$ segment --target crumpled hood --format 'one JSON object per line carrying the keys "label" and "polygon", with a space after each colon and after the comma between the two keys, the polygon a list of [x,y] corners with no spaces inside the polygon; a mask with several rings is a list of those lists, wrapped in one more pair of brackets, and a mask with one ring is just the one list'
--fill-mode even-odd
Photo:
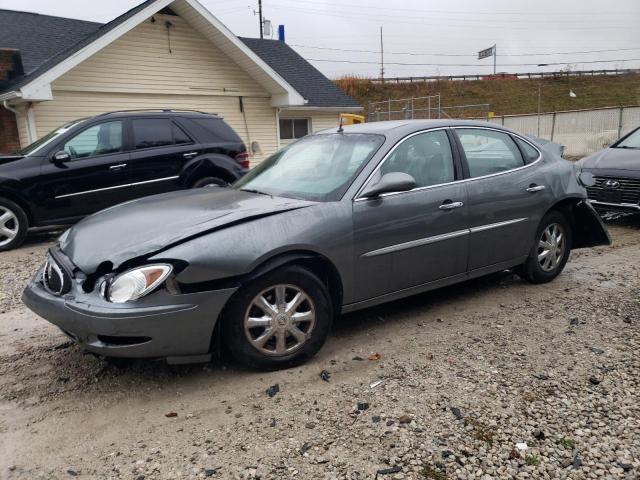
{"label": "crumpled hood", "polygon": [[591,155],[581,161],[582,168],[587,169],[625,170],[633,170],[637,172],[640,177],[640,150],[619,148],[608,148]]}
{"label": "crumpled hood", "polygon": [[231,225],[312,205],[313,202],[257,194],[231,189],[215,187],[174,192],[144,198],[125,203],[99,212],[84,219],[61,236],[60,246],[64,253],[86,274],[94,273],[102,262],[111,262],[114,268],[129,260],[155,253],[194,237]]}

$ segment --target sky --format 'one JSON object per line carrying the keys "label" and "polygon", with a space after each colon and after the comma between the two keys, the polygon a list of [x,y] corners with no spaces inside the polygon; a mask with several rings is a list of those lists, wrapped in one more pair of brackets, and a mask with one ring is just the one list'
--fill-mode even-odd
{"label": "sky", "polygon": [[[394,0],[263,0],[264,17],[272,21],[275,39],[278,24],[285,25],[287,42],[331,79],[351,75],[378,78],[380,74],[380,27],[383,33],[385,77],[473,74],[490,74],[493,70],[493,58],[478,60],[477,51],[497,45],[497,72],[527,72],[629,68],[640,68],[640,0]],[[84,0],[0,0],[0,8],[11,9],[102,22],[107,22],[138,4],[141,0],[88,1]],[[238,36],[259,37],[258,17],[254,14],[259,0],[199,0]]]}

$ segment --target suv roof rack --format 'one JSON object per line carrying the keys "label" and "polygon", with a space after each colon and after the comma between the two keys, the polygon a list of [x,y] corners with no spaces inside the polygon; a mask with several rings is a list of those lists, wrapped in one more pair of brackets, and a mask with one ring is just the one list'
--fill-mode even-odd
{"label": "suv roof rack", "polygon": [[147,112],[151,112],[174,113],[194,113],[218,116],[218,113],[205,112],[196,110],[188,109],[180,109],[158,108],[151,108],[147,109],[137,109],[121,110],[106,112],[96,116],[103,116],[116,113],[124,113]]}

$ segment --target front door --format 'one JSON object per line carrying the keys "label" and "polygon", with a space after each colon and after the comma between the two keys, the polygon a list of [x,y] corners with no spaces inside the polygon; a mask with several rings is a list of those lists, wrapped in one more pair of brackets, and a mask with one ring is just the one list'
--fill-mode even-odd
{"label": "front door", "polygon": [[[455,129],[468,171],[468,197],[470,228],[470,238],[469,271],[510,263],[514,265],[527,256],[533,244],[535,233],[541,218],[553,202],[552,194],[538,158],[541,154],[528,143],[503,131],[465,127]],[[531,151],[539,154],[531,156]]]}
{"label": "front door", "polygon": [[90,126],[65,142],[59,150],[64,150],[70,157],[69,161],[59,162],[52,159],[44,162],[37,189],[43,197],[40,202],[41,210],[38,216],[45,221],[51,221],[78,218],[121,202],[127,181],[123,173],[123,167],[129,162],[129,153],[124,151],[124,128],[122,120],[104,122]]}
{"label": "front door", "polygon": [[458,163],[454,159],[448,133],[445,128],[411,135],[397,145],[370,180],[374,184],[384,173],[401,172],[411,175],[416,181],[417,188],[408,192],[386,194],[376,198],[366,199],[359,198],[354,201],[354,227],[356,302],[425,284],[450,277],[466,274],[468,247],[468,223],[466,189],[464,182],[456,182],[463,176]]}

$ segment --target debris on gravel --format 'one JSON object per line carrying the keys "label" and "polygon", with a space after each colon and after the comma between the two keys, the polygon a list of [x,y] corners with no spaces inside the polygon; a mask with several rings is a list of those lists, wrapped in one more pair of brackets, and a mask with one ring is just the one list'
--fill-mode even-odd
{"label": "debris on gravel", "polygon": [[[0,316],[0,479],[66,479],[71,469],[81,478],[140,479],[144,480],[213,478],[277,480],[284,479],[370,480],[557,479],[637,479],[640,472],[640,223],[613,224],[614,247],[574,251],[563,275],[547,285],[528,285],[509,271],[339,318],[327,345],[308,364],[278,372],[252,372],[220,364],[181,366],[138,360],[125,369],[115,369],[79,349],[46,323],[20,308]],[[330,364],[331,382],[318,381],[318,372]],[[181,414],[169,422],[164,416],[170,409]],[[363,361],[375,352],[377,361]]]}

